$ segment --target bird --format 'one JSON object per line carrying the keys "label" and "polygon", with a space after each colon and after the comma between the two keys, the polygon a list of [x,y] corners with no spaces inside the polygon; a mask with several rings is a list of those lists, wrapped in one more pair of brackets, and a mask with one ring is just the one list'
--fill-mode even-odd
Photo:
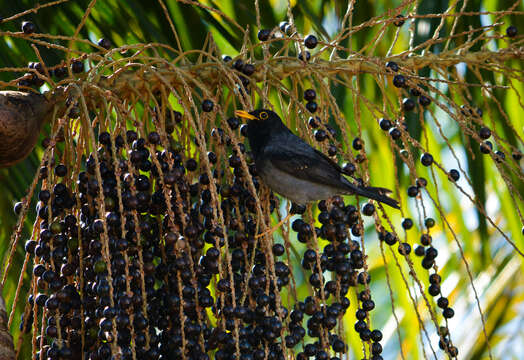
{"label": "bird", "polygon": [[268,109],[259,109],[250,112],[239,110],[235,111],[236,116],[247,120],[247,136],[254,160],[256,170],[265,184],[272,190],[298,205],[306,205],[310,202],[327,199],[336,195],[358,195],[381,202],[394,208],[399,209],[398,201],[385,195],[392,192],[387,188],[365,186],[358,184],[354,184],[345,177],[343,169],[333,160],[298,137],[284,124],[278,114]]}

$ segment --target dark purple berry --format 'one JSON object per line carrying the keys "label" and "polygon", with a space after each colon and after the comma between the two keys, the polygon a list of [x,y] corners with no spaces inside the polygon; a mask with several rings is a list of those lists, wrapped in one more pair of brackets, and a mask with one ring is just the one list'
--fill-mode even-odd
{"label": "dark purple berry", "polygon": [[454,315],[454,310],[452,308],[448,307],[443,310],[443,316],[448,319],[453,317]]}
{"label": "dark purple berry", "polygon": [[420,245],[415,248],[415,254],[418,256],[424,256],[425,252],[425,250],[423,246]]}
{"label": "dark purple berry", "polygon": [[400,14],[395,17],[395,22],[394,20],[393,24],[398,27],[402,26],[405,22],[405,19],[403,15]]}
{"label": "dark purple berry", "polygon": [[489,154],[491,151],[493,147],[493,144],[489,141],[485,141],[480,145],[480,149],[481,153],[485,154]]}
{"label": "dark purple berry", "polygon": [[36,27],[33,22],[27,21],[23,21],[22,24],[21,28],[25,35],[26,34],[31,34],[35,32],[36,31]]}
{"label": "dark purple berry", "polygon": [[515,37],[516,36],[518,31],[516,26],[512,25],[506,29],[506,35],[511,38]]}
{"label": "dark purple berry", "polygon": [[19,215],[21,213],[23,205],[22,202],[18,202],[16,203],[15,204],[13,209],[15,214],[15,215]]}
{"label": "dark purple berry", "polygon": [[257,38],[261,41],[266,41],[269,39],[271,32],[269,29],[262,29],[258,31]]}
{"label": "dark purple berry", "polygon": [[309,112],[314,113],[316,112],[318,108],[318,104],[317,103],[313,101],[310,101],[306,103],[306,108]]}
{"label": "dark purple berry", "polygon": [[318,43],[318,42],[317,38],[313,35],[308,35],[304,40],[304,44],[307,48],[312,49],[316,47]]}
{"label": "dark purple berry", "polygon": [[460,175],[459,171],[455,169],[451,169],[448,174],[449,178],[453,180],[454,181],[458,181],[460,177]]}
{"label": "dark purple berry", "polygon": [[234,117],[229,117],[231,118],[228,118],[227,122],[229,126],[232,130],[236,130],[239,126],[240,124],[240,120],[238,118]]}
{"label": "dark purple berry", "polygon": [[394,127],[389,130],[389,134],[393,140],[398,140],[401,136],[401,132],[398,128]]}
{"label": "dark purple berry", "polygon": [[433,157],[432,155],[428,153],[423,153],[420,160],[422,164],[422,165],[426,166],[430,166],[433,162]]}
{"label": "dark purple berry", "polygon": [[71,63],[71,69],[73,73],[80,73],[84,71],[84,65],[83,61],[79,60],[73,60]]}
{"label": "dark purple berry", "polygon": [[104,49],[109,50],[111,48],[111,44],[110,40],[109,40],[105,38],[100,38],[102,39],[99,39],[97,44],[101,47],[106,48]]}
{"label": "dark purple berry", "polygon": [[366,203],[362,208],[362,213],[367,216],[372,216],[375,211],[375,206],[371,203]]}
{"label": "dark purple berry", "polygon": [[251,76],[255,71],[256,70],[254,65],[252,64],[247,63],[243,65],[242,72],[247,76]]}
{"label": "dark purple berry", "polygon": [[402,106],[404,111],[412,111],[415,107],[415,101],[410,98],[404,98],[402,104]]}
{"label": "dark purple berry", "polygon": [[212,100],[206,99],[202,102],[202,110],[205,112],[211,112],[213,110],[214,104]]}
{"label": "dark purple berry", "polygon": [[332,144],[330,144],[328,148],[328,155],[330,156],[334,156],[336,155],[338,151],[336,146]]}
{"label": "dark purple berry", "polygon": [[431,99],[428,97],[424,95],[420,95],[418,101],[421,106],[426,107],[431,104]]}
{"label": "dark purple berry", "polygon": [[441,297],[437,300],[437,304],[440,308],[444,309],[448,307],[449,303],[448,299],[445,297]]}
{"label": "dark purple berry", "polygon": [[432,228],[435,224],[435,220],[432,218],[426,218],[424,222],[425,226],[428,228]]}
{"label": "dark purple berry", "polygon": [[388,61],[386,64],[386,68],[392,71],[393,72],[398,72],[399,68],[398,64],[397,63],[392,61]]}
{"label": "dark purple berry", "polygon": [[352,163],[348,162],[349,163],[345,163],[342,167],[344,173],[351,176],[352,175],[354,174],[356,170],[356,166]]}
{"label": "dark purple berry", "polygon": [[416,180],[416,183],[417,187],[426,187],[427,185],[427,180],[425,178],[421,177]]}
{"label": "dark purple berry", "polygon": [[398,88],[402,88],[406,87],[407,84],[406,79],[404,76],[405,75],[398,74],[394,76],[393,81],[393,85]]}
{"label": "dark purple berry", "polygon": [[323,129],[319,129],[314,132],[315,139],[320,142],[324,141],[327,138],[327,134]]}
{"label": "dark purple berry", "polygon": [[63,177],[67,175],[67,168],[65,165],[61,164],[60,164],[56,166],[54,170],[56,176],[61,177]]}
{"label": "dark purple berry", "polygon": [[156,132],[154,131],[148,134],[148,142],[151,144],[155,145],[160,143],[160,135]]}
{"label": "dark purple berry", "polygon": [[361,150],[363,148],[363,144],[362,140],[358,137],[357,137],[353,139],[352,145],[355,150]]}
{"label": "dark purple berry", "polygon": [[[311,56],[310,52],[306,50],[305,53],[305,57],[304,56],[302,52],[299,53],[298,58],[300,60],[304,61],[308,61],[310,60]],[[306,59],[305,60],[303,59],[305,58]]]}
{"label": "dark purple berry", "polygon": [[383,118],[381,118],[379,122],[379,126],[380,126],[382,130],[387,131],[392,127],[392,122],[390,120]]}
{"label": "dark purple berry", "polygon": [[415,87],[416,88],[411,88],[409,91],[410,95],[416,97],[420,96],[421,94],[420,89]]}
{"label": "dark purple berry", "polygon": [[416,197],[418,195],[419,191],[419,189],[415,186],[411,186],[407,188],[407,193],[409,197]]}
{"label": "dark purple berry", "polygon": [[233,62],[233,68],[238,71],[242,71],[244,64],[243,60],[239,59],[238,59]]}
{"label": "dark purple berry", "polygon": [[499,150],[497,151],[495,151],[495,160],[500,163],[501,162],[505,160],[505,153]]}
{"label": "dark purple berry", "polygon": [[491,130],[489,128],[485,127],[481,127],[479,130],[478,134],[480,138],[484,139],[484,140],[488,139],[491,135]]}
{"label": "dark purple berry", "polygon": [[59,67],[54,70],[54,76],[59,79],[67,76],[67,68],[65,67]]}
{"label": "dark purple berry", "polygon": [[321,121],[319,117],[315,117],[311,116],[308,120],[308,125],[312,128],[318,128],[319,124],[320,126]]}
{"label": "dark purple berry", "polygon": [[406,219],[403,219],[402,224],[401,222],[402,227],[406,230],[408,230],[412,228],[414,224],[412,219],[408,218],[404,218]]}
{"label": "dark purple berry", "polygon": [[307,101],[314,101],[316,97],[316,93],[314,89],[306,89],[304,92],[304,99]]}

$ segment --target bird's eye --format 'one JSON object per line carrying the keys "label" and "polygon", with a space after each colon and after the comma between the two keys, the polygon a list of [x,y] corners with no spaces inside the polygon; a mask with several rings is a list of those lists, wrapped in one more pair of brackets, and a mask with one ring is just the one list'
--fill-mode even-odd
{"label": "bird's eye", "polygon": [[265,120],[268,118],[268,113],[266,112],[262,112],[259,114],[260,118],[260,119]]}

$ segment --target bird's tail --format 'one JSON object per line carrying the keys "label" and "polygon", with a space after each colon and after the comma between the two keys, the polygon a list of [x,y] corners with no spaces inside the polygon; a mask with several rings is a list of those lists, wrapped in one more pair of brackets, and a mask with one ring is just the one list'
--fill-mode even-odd
{"label": "bird's tail", "polygon": [[389,197],[385,195],[391,193],[391,190],[385,188],[375,187],[368,187],[354,186],[353,189],[355,194],[362,196],[381,202],[390,206],[394,208],[399,209],[398,201]]}

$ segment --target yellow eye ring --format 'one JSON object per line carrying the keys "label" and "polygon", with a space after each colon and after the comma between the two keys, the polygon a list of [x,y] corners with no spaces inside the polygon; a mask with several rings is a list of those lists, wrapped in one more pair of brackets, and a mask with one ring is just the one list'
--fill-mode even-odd
{"label": "yellow eye ring", "polygon": [[266,112],[261,112],[260,115],[260,119],[265,120],[268,118],[268,113]]}

